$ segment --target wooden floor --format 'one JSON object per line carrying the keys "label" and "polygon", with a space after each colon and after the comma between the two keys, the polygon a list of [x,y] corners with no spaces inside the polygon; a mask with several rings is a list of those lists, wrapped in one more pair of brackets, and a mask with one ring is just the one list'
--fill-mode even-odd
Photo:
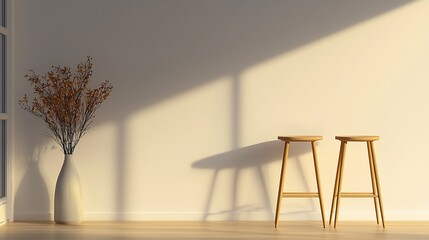
{"label": "wooden floor", "polygon": [[389,222],[386,229],[373,222],[339,222],[336,230],[332,227],[323,228],[320,222],[280,222],[278,230],[274,228],[272,222],[86,222],[80,225],[70,226],[36,222],[13,222],[0,227],[0,239],[14,240],[39,239],[83,240],[87,239],[91,240],[98,239],[102,240],[155,239],[282,239],[305,240],[316,239],[355,240],[371,240],[380,239],[387,240],[410,239],[429,239],[429,222]]}

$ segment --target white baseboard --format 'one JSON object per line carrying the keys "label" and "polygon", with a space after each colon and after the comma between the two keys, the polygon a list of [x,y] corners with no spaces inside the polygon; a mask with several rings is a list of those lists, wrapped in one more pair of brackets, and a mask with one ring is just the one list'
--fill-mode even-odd
{"label": "white baseboard", "polygon": [[[274,217],[274,213],[247,213],[249,212],[229,214],[219,213],[214,213],[208,214],[201,212],[86,212],[84,215],[84,221],[225,221],[229,220],[236,221],[273,221]],[[429,212],[385,212],[385,221],[429,221]],[[297,213],[282,213],[279,220],[290,221],[319,221],[321,217],[320,212],[301,212]],[[14,218],[15,221],[53,221],[53,213],[39,212],[27,212],[25,213],[15,213]],[[375,212],[340,212],[339,220],[348,221],[370,221],[375,220]],[[325,220],[329,220],[329,212],[325,212]]]}

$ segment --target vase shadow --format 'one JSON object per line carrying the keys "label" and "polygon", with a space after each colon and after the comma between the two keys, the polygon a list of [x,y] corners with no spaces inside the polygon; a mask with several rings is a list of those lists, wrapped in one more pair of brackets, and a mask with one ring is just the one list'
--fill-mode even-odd
{"label": "vase shadow", "polygon": [[[28,156],[26,160],[26,170],[22,179],[17,188],[14,199],[14,209],[19,209],[25,214],[21,216],[19,212],[15,212],[14,220],[27,220],[50,221],[52,220],[51,211],[51,201],[47,185],[42,175],[40,168],[41,156],[48,150],[48,146],[45,147],[39,147],[35,148],[33,156]],[[36,213],[31,209],[37,209]]]}

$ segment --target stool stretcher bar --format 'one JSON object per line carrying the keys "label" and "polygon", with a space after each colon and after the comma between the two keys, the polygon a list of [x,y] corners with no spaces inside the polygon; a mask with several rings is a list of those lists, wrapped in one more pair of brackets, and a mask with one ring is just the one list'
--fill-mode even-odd
{"label": "stool stretcher bar", "polygon": [[340,197],[351,198],[373,198],[378,197],[378,195],[373,193],[354,192],[352,193],[341,193]]}
{"label": "stool stretcher bar", "polygon": [[320,195],[316,192],[284,192],[282,195],[283,198],[301,198],[314,197],[318,198],[319,196]]}

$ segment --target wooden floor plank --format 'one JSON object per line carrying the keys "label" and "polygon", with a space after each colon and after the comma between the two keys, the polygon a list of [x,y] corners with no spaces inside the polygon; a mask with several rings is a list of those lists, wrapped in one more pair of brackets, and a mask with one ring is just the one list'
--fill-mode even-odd
{"label": "wooden floor plank", "polygon": [[319,222],[279,222],[279,228],[275,229],[272,222],[244,222],[240,221],[234,222],[163,222],[88,222],[78,225],[70,226],[44,222],[13,222],[0,227],[0,239],[15,240],[62,239],[69,240],[105,240],[116,239],[120,240],[137,239],[209,239],[283,239],[306,240],[321,239],[350,240],[376,240],[380,239],[387,240],[410,239],[429,239],[429,222],[389,222],[386,229],[373,222],[340,222],[336,229],[331,226],[324,229]]}

